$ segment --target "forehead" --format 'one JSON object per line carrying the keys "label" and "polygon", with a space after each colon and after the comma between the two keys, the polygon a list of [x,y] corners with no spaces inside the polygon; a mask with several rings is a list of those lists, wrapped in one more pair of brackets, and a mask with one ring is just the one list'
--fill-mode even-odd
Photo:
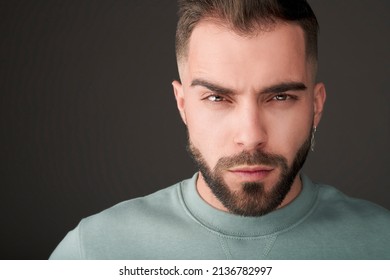
{"label": "forehead", "polygon": [[238,34],[225,26],[211,21],[201,21],[194,29],[189,42],[188,55],[187,60],[184,65],[186,75],[193,76],[202,76],[223,82],[229,81],[237,83],[242,82],[248,83],[251,79],[258,82],[267,81],[274,82],[278,79],[290,80],[304,79],[307,72],[307,64],[304,34],[302,28],[295,24],[279,23],[275,24],[271,29],[247,36]]}

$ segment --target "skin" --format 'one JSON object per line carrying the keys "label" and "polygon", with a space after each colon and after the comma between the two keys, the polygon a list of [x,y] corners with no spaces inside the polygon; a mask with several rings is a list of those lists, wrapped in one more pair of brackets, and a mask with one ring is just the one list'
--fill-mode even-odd
{"label": "skin", "polygon": [[[298,25],[279,22],[269,31],[250,36],[240,36],[225,26],[209,20],[203,20],[195,27],[189,41],[188,56],[178,62],[181,83],[177,80],[172,83],[178,108],[183,121],[187,127],[190,141],[201,154],[206,164],[212,170],[220,158],[236,155],[244,151],[251,153],[258,151],[283,156],[291,166],[299,148],[310,136],[313,126],[317,127],[320,121],[326,96],[325,88],[322,83],[315,83],[315,68],[312,61],[306,57],[304,32]],[[259,182],[263,184],[265,191],[272,189],[280,179],[281,171],[277,166],[241,164],[222,171],[221,175],[228,188],[239,195],[244,182]],[[200,172],[196,185],[199,194],[210,205],[222,211],[229,211],[212,192]],[[298,196],[302,187],[299,173],[293,181],[290,190],[278,207],[284,207]]]}

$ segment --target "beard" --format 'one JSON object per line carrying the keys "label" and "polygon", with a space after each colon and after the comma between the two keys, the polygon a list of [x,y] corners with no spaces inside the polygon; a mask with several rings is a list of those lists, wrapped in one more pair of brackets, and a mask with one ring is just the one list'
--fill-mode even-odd
{"label": "beard", "polygon": [[[309,136],[299,149],[295,156],[291,166],[288,166],[287,159],[281,155],[266,153],[262,151],[258,150],[252,153],[245,151],[233,156],[220,158],[215,166],[213,170],[210,169],[199,150],[188,139],[188,144],[187,149],[202,175],[206,183],[214,195],[224,206],[229,212],[235,214],[243,216],[261,216],[271,212],[280,206],[283,201],[290,190],[295,178],[302,167],[307,157],[311,143],[311,136]],[[238,165],[265,165],[280,169],[280,175],[276,184],[267,190],[262,182],[242,182],[240,190],[232,191],[223,179],[223,171]]]}

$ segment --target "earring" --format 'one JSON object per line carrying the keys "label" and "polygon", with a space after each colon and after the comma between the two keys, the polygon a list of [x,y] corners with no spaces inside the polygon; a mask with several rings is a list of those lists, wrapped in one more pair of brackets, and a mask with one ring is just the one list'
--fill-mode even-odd
{"label": "earring", "polygon": [[312,152],[314,152],[315,144],[315,138],[316,126],[314,126],[312,130],[311,141],[311,143],[310,147]]}

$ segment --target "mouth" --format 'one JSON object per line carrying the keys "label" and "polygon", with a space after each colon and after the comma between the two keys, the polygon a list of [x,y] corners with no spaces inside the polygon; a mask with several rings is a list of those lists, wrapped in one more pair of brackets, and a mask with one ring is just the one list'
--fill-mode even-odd
{"label": "mouth", "polygon": [[244,181],[260,181],[266,178],[274,169],[275,168],[264,166],[239,166],[241,167],[236,167],[228,170],[229,172],[240,179]]}

